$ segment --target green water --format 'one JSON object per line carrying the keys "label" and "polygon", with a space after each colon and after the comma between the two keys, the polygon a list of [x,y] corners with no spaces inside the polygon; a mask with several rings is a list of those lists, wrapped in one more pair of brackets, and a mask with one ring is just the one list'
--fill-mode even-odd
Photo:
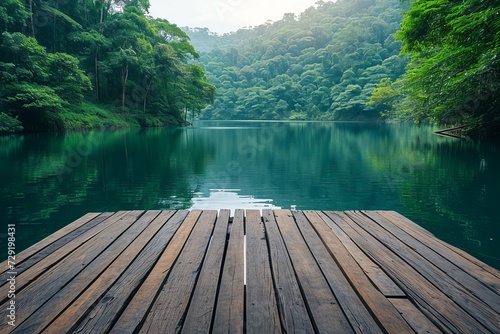
{"label": "green water", "polygon": [[7,224],[16,224],[17,252],[22,250],[87,212],[141,209],[229,208],[254,208],[273,207],[324,210],[372,209],[398,211],[428,229],[438,237],[463,249],[500,270],[500,225],[498,207],[500,203],[500,148],[489,144],[440,137],[432,134],[432,128],[400,124],[269,122],[200,122],[189,128],[133,129],[114,132],[98,132],[55,134],[34,134],[18,136],[0,137],[0,218],[4,223],[4,231],[0,231],[2,254],[6,254]]}

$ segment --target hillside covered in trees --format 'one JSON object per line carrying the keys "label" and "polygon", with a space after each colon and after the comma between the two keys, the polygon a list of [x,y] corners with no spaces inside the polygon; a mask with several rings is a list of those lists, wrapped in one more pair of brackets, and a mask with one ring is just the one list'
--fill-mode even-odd
{"label": "hillside covered in trees", "polygon": [[212,33],[207,29],[186,29],[192,42],[201,54],[199,61],[206,70],[208,80],[217,86],[217,96],[215,102],[202,113],[201,117],[207,119],[280,119],[321,120],[358,120],[379,119],[384,106],[367,106],[373,90],[382,79],[396,80],[403,75],[408,61],[406,57],[400,56],[401,44],[395,40],[395,33],[400,27],[404,5],[399,0],[371,0],[339,1],[335,3],[320,1],[299,15],[288,13],[280,21],[268,23],[221,36]]}
{"label": "hillside covered in trees", "polygon": [[48,130],[140,125],[144,126],[185,124],[185,110],[200,110],[213,100],[216,88],[206,81],[203,69],[191,61],[199,56],[191,44],[187,35],[175,25],[164,19],[153,19],[147,15],[150,4],[148,0],[80,0],[76,1],[58,0],[3,0],[0,5],[0,132]]}

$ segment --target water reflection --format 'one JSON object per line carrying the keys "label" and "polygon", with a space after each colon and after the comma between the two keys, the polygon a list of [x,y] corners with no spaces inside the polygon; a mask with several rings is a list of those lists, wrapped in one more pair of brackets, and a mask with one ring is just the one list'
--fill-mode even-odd
{"label": "water reflection", "polygon": [[348,210],[357,209],[396,210],[424,226],[437,236],[500,268],[500,243],[500,226],[497,222],[497,208],[500,201],[500,149],[493,145],[434,136],[430,127],[418,127],[406,124],[388,124],[308,122],[236,122],[217,121],[200,123],[188,128],[135,129],[113,132],[90,132],[59,134],[40,134],[0,137],[0,221],[18,224],[19,250],[30,245],[87,212],[144,209],[228,208],[261,206],[318,210]]}
{"label": "water reflection", "polygon": [[249,195],[240,195],[241,189],[210,189],[210,193],[209,196],[204,196],[204,194],[199,192],[194,194],[196,197],[191,198],[193,203],[190,209],[231,209],[231,215],[234,215],[234,209],[280,209],[282,208],[272,204],[273,200],[271,199],[259,199]]}

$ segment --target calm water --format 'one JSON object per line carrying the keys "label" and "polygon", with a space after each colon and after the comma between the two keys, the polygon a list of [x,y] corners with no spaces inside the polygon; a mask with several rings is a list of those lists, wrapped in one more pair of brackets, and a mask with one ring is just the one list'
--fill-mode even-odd
{"label": "calm water", "polygon": [[[234,208],[270,207],[337,210],[358,209],[396,210],[423,226],[440,238],[465,250],[484,261],[500,269],[500,223],[497,209],[500,203],[500,148],[486,144],[445,138],[432,135],[432,128],[397,124],[269,122],[219,122],[201,122],[189,128],[134,129],[115,132],[99,132],[56,134],[38,134],[0,138],[0,218],[5,224],[15,223],[17,228],[17,250],[20,251],[89,211],[109,211],[137,209]],[[1,232],[2,254],[6,254],[6,227]]]}

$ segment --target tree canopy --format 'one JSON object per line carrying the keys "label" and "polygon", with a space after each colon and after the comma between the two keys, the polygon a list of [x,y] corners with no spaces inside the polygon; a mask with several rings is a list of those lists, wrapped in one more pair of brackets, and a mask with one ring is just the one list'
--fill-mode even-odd
{"label": "tree canopy", "polygon": [[84,108],[76,108],[85,101],[99,104],[127,118],[131,118],[140,125],[184,124],[187,110],[199,111],[214,99],[215,87],[207,82],[203,69],[191,62],[200,56],[189,42],[189,36],[175,25],[164,19],[154,19],[147,15],[150,4],[148,0],[78,0],[76,4],[70,1],[40,0],[5,0],[0,5],[0,110],[0,128],[20,129],[19,124],[26,130],[59,129],[64,128],[63,115],[69,111],[85,112]]}
{"label": "tree canopy", "polygon": [[373,90],[381,79],[388,78],[394,81],[404,73],[408,57],[399,56],[401,44],[395,40],[395,33],[400,27],[404,5],[397,0],[339,1],[335,3],[320,1],[299,15],[288,13],[279,21],[239,30],[233,33],[220,36],[202,28],[186,29],[201,56],[199,62],[206,70],[208,79],[217,86],[217,96],[214,102],[200,116],[208,119],[283,119],[332,120],[356,120],[379,119],[382,108],[376,105],[367,105]]}
{"label": "tree canopy", "polygon": [[417,0],[411,3],[411,9],[406,12],[398,37],[403,43],[402,52],[411,56],[411,62],[403,81],[407,95],[405,106],[397,113],[404,116],[410,116],[419,122],[428,119],[441,124],[458,125],[467,125],[470,134],[477,136],[499,135],[500,126],[500,96],[499,92],[500,74],[500,5],[498,1],[472,1]]}

